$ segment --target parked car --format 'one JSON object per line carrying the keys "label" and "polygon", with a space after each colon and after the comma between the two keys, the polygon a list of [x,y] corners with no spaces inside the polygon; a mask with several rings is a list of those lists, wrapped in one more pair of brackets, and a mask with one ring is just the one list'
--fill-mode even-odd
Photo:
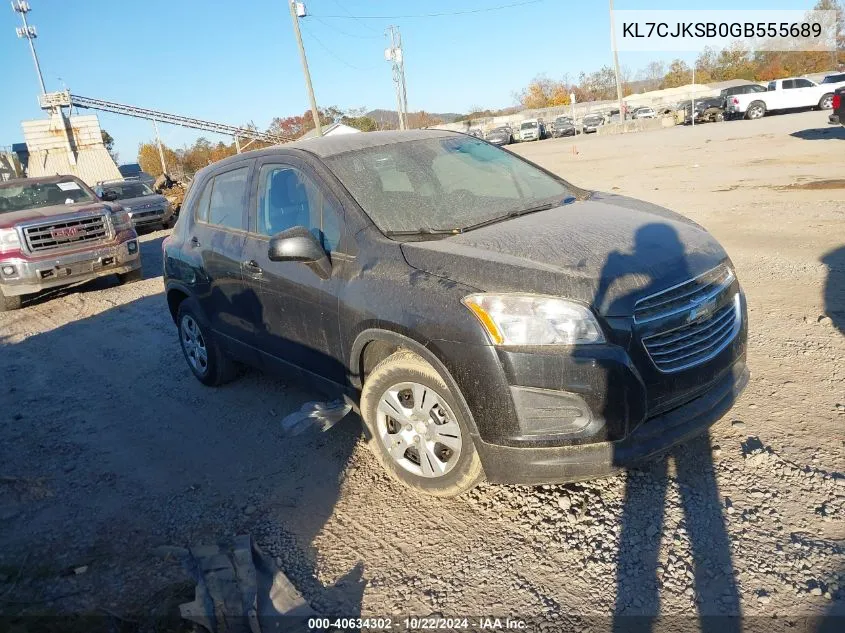
{"label": "parked car", "polygon": [[502,126],[489,131],[486,137],[487,141],[495,145],[507,145],[513,143],[513,132],[510,127]]}
{"label": "parked car", "polygon": [[565,116],[561,116],[556,118],[552,125],[552,137],[557,138],[565,136],[575,136],[577,132],[575,125],[571,117]]}
{"label": "parked car", "polygon": [[828,119],[831,124],[838,124],[845,125],[845,87],[837,89],[832,102],[833,112]]}
{"label": "parked car", "polygon": [[119,202],[128,213],[133,223],[136,228],[147,227],[154,225],[159,225],[163,228],[169,228],[174,214],[172,206],[165,196],[156,193],[148,186],[140,181],[130,180],[110,181],[97,184],[95,191],[101,199],[113,202]]}
{"label": "parked car", "polygon": [[727,111],[730,116],[743,116],[747,119],[757,119],[763,117],[767,112],[791,109],[816,107],[823,110],[832,108],[833,90],[830,84],[817,84],[807,78],[791,78],[768,82],[766,92],[738,94],[728,97]]}
{"label": "parked car", "polygon": [[650,107],[646,106],[642,106],[635,109],[632,113],[631,118],[634,119],[651,119],[656,118],[656,114],[654,110]]}
{"label": "parked car", "polygon": [[155,178],[142,170],[141,166],[137,163],[129,163],[118,166],[118,169],[121,175],[125,179],[135,179],[152,188],[155,182]]}
{"label": "parked car", "polygon": [[472,128],[468,130],[467,134],[474,137],[479,138],[484,138],[484,134],[482,130],[479,128]]}
{"label": "parked car", "polygon": [[538,119],[526,119],[520,125],[520,133],[519,131],[520,141],[524,141],[541,140],[543,137],[543,125]]}
{"label": "parked car", "polygon": [[720,106],[725,114],[725,118],[732,118],[727,111],[728,99],[734,95],[758,93],[767,91],[766,87],[759,84],[751,83],[742,85],[729,87],[721,90],[720,95],[721,102]]}
{"label": "parked car", "polygon": [[656,205],[616,195],[583,190],[511,152],[462,134],[437,129],[370,133],[312,139],[234,155],[199,171],[173,232],[163,244],[165,297],[189,369],[202,384],[217,385],[235,377],[235,361],[269,369],[294,370],[359,405],[369,445],[390,475],[416,490],[445,497],[465,492],[481,481],[532,484],[597,477],[635,463],[703,431],[727,412],[746,382],[746,303],[729,257],[715,239],[694,222]]}
{"label": "parked car", "polygon": [[819,85],[828,86],[835,90],[845,86],[845,72],[841,72],[837,73],[826,75]]}
{"label": "parked car", "polygon": [[605,118],[600,114],[587,114],[582,121],[582,130],[584,134],[595,133],[598,127],[605,124]]}
{"label": "parked car", "polygon": [[[722,104],[722,96],[713,98],[695,100],[695,122],[700,123],[715,122],[724,120],[724,111],[721,106]],[[690,124],[692,121],[692,111],[693,109],[692,102],[687,102],[685,106],[685,124]]]}
{"label": "parked car", "polygon": [[142,274],[137,235],[128,214],[119,206],[101,201],[87,185],[73,176],[52,176],[0,182],[0,311],[20,309],[23,297],[47,289],[89,280],[107,275],[116,274],[121,283],[140,280]]}

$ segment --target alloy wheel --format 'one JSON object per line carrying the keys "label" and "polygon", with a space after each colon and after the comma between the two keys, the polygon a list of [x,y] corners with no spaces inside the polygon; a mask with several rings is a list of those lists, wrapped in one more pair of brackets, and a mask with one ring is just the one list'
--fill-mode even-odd
{"label": "alloy wheel", "polygon": [[382,395],[377,406],[377,428],[379,439],[395,463],[410,473],[427,478],[443,477],[454,468],[460,457],[462,442],[461,429],[452,410],[441,395],[428,386],[413,382],[403,382],[390,387]]}
{"label": "alloy wheel", "polygon": [[182,320],[180,331],[182,344],[186,357],[194,370],[203,376],[208,370],[208,354],[204,337],[199,326],[193,317],[189,315],[185,315]]}

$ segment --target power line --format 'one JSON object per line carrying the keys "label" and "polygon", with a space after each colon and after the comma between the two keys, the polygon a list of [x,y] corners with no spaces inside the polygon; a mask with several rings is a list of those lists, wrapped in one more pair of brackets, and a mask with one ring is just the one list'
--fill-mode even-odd
{"label": "power line", "polygon": [[543,2],[546,0],[522,0],[522,1],[491,7],[459,11],[422,14],[396,15],[385,15],[377,16],[373,15],[359,16],[350,14],[344,15],[329,15],[311,16],[318,17],[336,19],[353,19],[357,20],[378,19],[401,19],[442,17],[482,13],[518,7]]}
{"label": "power line", "polygon": [[379,35],[383,35],[377,30],[370,26],[365,22],[351,14],[351,12],[337,0],[333,0],[334,4],[340,8],[346,15],[360,23],[364,27],[369,30],[375,33],[379,33]]}
{"label": "power line", "polygon": [[359,71],[365,71],[374,70],[377,66],[372,66],[363,68],[349,63],[333,51],[327,46],[309,29],[302,23],[301,27],[304,32],[307,33],[309,38],[312,39],[331,56],[344,65],[351,69]]}
{"label": "power line", "polygon": [[378,35],[359,35],[350,33],[338,28],[334,26],[330,23],[323,20],[318,17],[311,15],[307,17],[315,19],[322,24],[327,27],[333,30],[342,35],[353,38],[358,39],[382,39],[382,36]]}

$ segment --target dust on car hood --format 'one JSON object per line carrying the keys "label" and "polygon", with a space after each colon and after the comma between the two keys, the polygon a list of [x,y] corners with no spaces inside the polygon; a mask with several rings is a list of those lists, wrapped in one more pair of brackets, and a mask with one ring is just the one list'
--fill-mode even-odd
{"label": "dust on car hood", "polygon": [[60,204],[39,208],[25,209],[18,211],[4,212],[0,212],[0,228],[7,228],[24,221],[37,221],[68,214],[102,211],[110,211],[111,207],[101,202],[83,202],[74,204]]}
{"label": "dust on car hood", "polygon": [[401,247],[407,261],[413,267],[487,292],[527,292],[571,298],[593,305],[598,312],[607,316],[626,316],[632,314],[636,300],[692,278],[716,266],[726,258],[725,252],[712,236],[694,222],[657,205],[616,195],[594,193],[586,199],[438,240],[402,243]]}

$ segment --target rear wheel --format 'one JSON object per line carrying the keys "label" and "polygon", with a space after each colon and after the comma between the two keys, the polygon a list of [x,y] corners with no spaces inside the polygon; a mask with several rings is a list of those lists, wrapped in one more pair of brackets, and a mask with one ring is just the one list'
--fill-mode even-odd
{"label": "rear wheel", "polygon": [[234,362],[226,355],[213,337],[210,328],[202,318],[194,300],[189,297],[180,304],[177,319],[180,343],[184,355],[190,369],[199,381],[208,386],[217,386],[230,381],[235,377],[236,369]]}
{"label": "rear wheel", "polygon": [[2,287],[0,287],[0,312],[16,310],[21,308],[22,304],[22,296],[18,295],[14,296],[8,296],[3,293]]}
{"label": "rear wheel", "polygon": [[823,96],[818,105],[819,110],[827,110],[832,109],[833,105],[833,93],[828,93]]}
{"label": "rear wheel", "polygon": [[766,107],[764,103],[760,101],[753,101],[749,106],[746,112],[746,119],[760,119],[765,115],[766,111]]}
{"label": "rear wheel", "polygon": [[446,497],[456,496],[474,487],[483,480],[482,466],[470,435],[470,429],[454,395],[434,368],[419,356],[407,351],[399,351],[378,364],[366,380],[361,397],[361,412],[368,431],[368,444],[390,476],[407,486],[433,496]]}

